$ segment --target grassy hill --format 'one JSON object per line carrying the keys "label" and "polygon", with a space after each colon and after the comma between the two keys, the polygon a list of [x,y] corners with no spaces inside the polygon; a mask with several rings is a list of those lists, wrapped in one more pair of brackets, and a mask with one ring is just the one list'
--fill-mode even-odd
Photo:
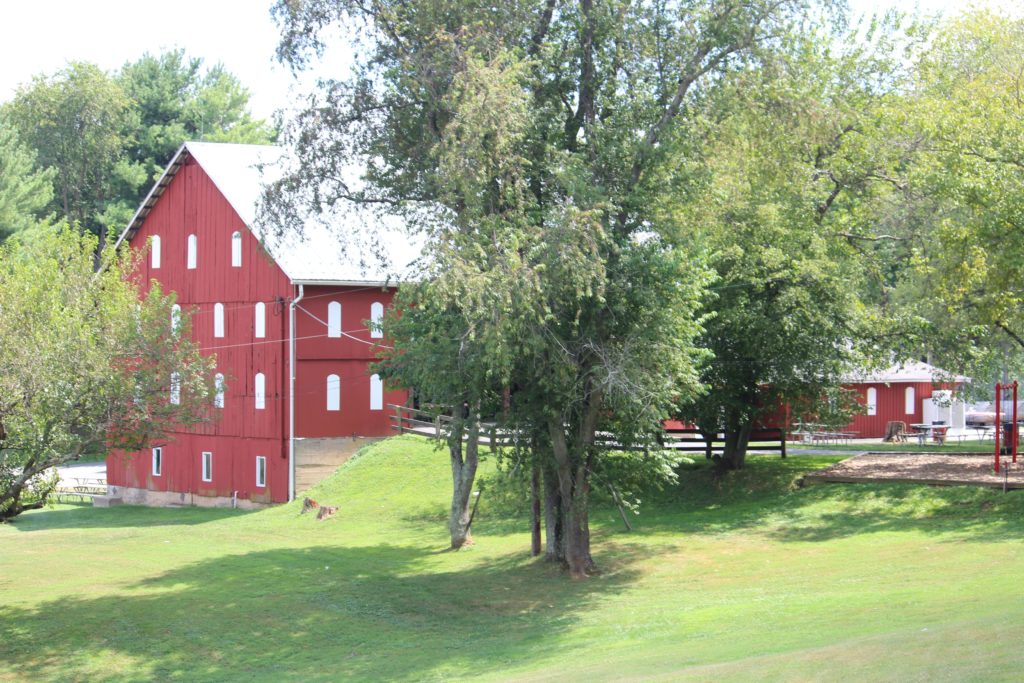
{"label": "grassy hill", "polygon": [[230,510],[62,507],[26,514],[0,529],[0,680],[247,680],[654,679],[675,680],[1018,680],[1022,670],[1024,542],[1024,494],[901,485],[792,487],[799,474],[837,460],[823,457],[753,457],[748,470],[720,478],[704,465],[683,472],[678,488],[652,495],[626,534],[616,510],[600,509],[594,515],[595,556],[604,572],[589,581],[570,581],[555,568],[530,558],[526,521],[503,512],[486,490],[474,525],[475,547],[445,553],[449,473],[445,454],[410,436],[376,444],[308,495],[342,507],[337,517],[321,523],[298,513],[299,503],[248,514]]}

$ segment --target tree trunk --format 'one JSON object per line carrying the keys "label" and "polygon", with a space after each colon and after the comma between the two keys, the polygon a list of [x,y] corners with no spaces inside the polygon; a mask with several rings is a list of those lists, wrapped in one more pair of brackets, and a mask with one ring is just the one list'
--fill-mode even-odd
{"label": "tree trunk", "polygon": [[595,566],[590,551],[590,542],[588,516],[589,474],[587,453],[570,451],[562,424],[552,421],[549,423],[557,475],[560,500],[562,547],[564,555],[564,564],[573,578],[583,578],[594,572]]}
{"label": "tree trunk", "polygon": [[731,470],[738,470],[743,468],[753,424],[748,420],[741,423],[738,421],[727,424],[725,430],[724,452],[718,463],[722,469]]}
{"label": "tree trunk", "polygon": [[546,467],[543,473],[545,530],[545,560],[555,562],[563,563],[565,559],[564,548],[562,536],[562,526],[561,499],[559,489],[558,477],[552,468]]}
{"label": "tree trunk", "polygon": [[[478,455],[479,425],[476,414],[472,414],[464,420],[461,415],[453,414],[452,426],[448,439],[452,472],[453,488],[449,521],[451,548],[456,550],[462,547],[473,543],[470,530],[472,492],[479,460]],[[463,442],[463,433],[468,438]]]}
{"label": "tree trunk", "polygon": [[531,555],[535,557],[541,554],[542,550],[541,523],[541,493],[540,489],[541,483],[541,474],[539,465],[535,463],[532,468],[531,477]]}

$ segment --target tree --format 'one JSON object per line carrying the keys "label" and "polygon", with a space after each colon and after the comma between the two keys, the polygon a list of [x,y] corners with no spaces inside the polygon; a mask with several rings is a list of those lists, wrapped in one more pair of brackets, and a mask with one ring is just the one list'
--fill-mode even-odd
{"label": "tree", "polygon": [[12,234],[28,227],[36,220],[51,201],[53,194],[52,182],[54,174],[53,169],[41,169],[37,167],[35,153],[20,141],[15,130],[0,118],[0,243]]}
{"label": "tree", "polygon": [[263,144],[272,142],[276,134],[273,128],[261,119],[254,119],[248,111],[249,91],[219,63],[204,72],[202,58],[186,58],[183,48],[155,55],[145,54],[134,62],[126,63],[115,78],[135,105],[138,115],[138,124],[127,151],[128,158],[141,167],[145,183],[124,190],[134,197],[135,205],[141,201],[151,182],[157,179],[182,143],[191,140]]}
{"label": "tree", "polygon": [[[801,8],[799,2],[706,2],[669,5],[660,2],[608,5],[543,1],[488,6],[459,2],[359,2],[320,0],[280,2],[273,10],[283,28],[279,57],[296,69],[304,68],[328,26],[341,21],[362,41],[362,58],[348,79],[325,82],[324,92],[294,121],[288,135],[304,164],[272,191],[266,216],[290,227],[301,225],[306,213],[330,213],[339,202],[351,200],[390,208],[429,236],[430,254],[450,272],[471,274],[446,298],[466,325],[459,337],[493,340],[497,376],[513,390],[508,422],[530,440],[555,485],[544,487],[558,498],[548,508],[558,516],[558,554],[574,577],[592,572],[587,504],[592,473],[605,453],[597,434],[607,431],[624,446],[649,446],[673,402],[697,391],[694,339],[698,332],[697,299],[706,274],[698,256],[662,236],[674,231],[653,209],[664,190],[653,172],[665,158],[675,131],[690,114],[690,107],[722,74],[778,45]],[[354,188],[341,171],[354,161],[366,164],[365,187]]]}
{"label": "tree", "polygon": [[928,240],[921,242],[916,253],[917,272],[909,284],[911,291],[928,294],[920,309],[931,321],[937,338],[945,340],[944,349],[962,361],[986,355],[986,350],[1004,354],[1006,340],[1024,351],[1024,253],[1019,235],[1024,227],[1024,77],[1024,20],[975,10],[948,21],[940,27],[930,50],[919,62],[916,86],[906,102],[904,120],[909,130],[922,139],[921,152],[907,172],[908,182],[933,201],[921,207],[921,217],[929,222]]}
{"label": "tree", "polygon": [[7,114],[24,142],[36,151],[38,164],[56,169],[54,181],[56,193],[52,208],[62,216],[99,237],[98,248],[103,250],[109,231],[125,224],[135,207],[116,194],[115,185],[134,175],[123,153],[136,119],[131,101],[117,82],[96,66],[85,62],[73,62],[52,76],[36,76],[29,84],[19,87],[14,98],[7,106]]}
{"label": "tree", "polygon": [[666,198],[666,210],[675,212],[679,226],[700,226],[700,238],[717,276],[705,302],[706,320],[700,344],[714,354],[701,375],[709,390],[679,410],[708,434],[724,433],[725,449],[717,463],[729,470],[743,467],[750,434],[759,421],[777,419],[783,405],[805,414],[818,414],[846,403],[839,389],[844,371],[872,356],[887,356],[893,347],[874,343],[883,331],[902,327],[884,303],[885,291],[892,286],[882,265],[894,258],[893,244],[907,254],[907,234],[880,234],[884,213],[907,198],[895,171],[908,155],[905,147],[890,144],[885,114],[903,83],[898,65],[890,56],[894,33],[883,32],[877,42],[839,50],[829,37],[810,34],[796,38],[789,51],[730,76],[702,104],[701,113],[677,147],[680,156],[663,170],[663,180],[679,189]]}
{"label": "tree", "polygon": [[0,520],[10,519],[25,510],[42,505],[49,492],[45,474],[50,468],[86,457],[101,457],[110,449],[137,450],[167,435],[169,429],[211,421],[214,392],[213,358],[202,358],[187,331],[187,318],[178,334],[170,334],[172,298],[154,287],[141,299],[138,285],[132,281],[133,255],[106,258],[102,270],[94,273],[93,262],[97,239],[68,227],[43,227],[16,236],[0,247]]}

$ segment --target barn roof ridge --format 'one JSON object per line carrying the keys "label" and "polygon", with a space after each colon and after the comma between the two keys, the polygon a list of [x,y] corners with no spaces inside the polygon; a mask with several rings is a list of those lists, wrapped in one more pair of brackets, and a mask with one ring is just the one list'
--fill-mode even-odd
{"label": "barn roof ridge", "polygon": [[316,284],[357,284],[392,285],[411,276],[412,268],[421,251],[421,243],[407,235],[400,222],[352,207],[338,210],[330,216],[331,224],[327,225],[318,220],[307,220],[301,235],[297,233],[278,234],[267,231],[257,224],[257,210],[264,186],[282,176],[285,151],[281,146],[189,141],[182,144],[118,238],[115,248],[134,236],[180,169],[191,158],[199,165],[249,229],[293,283]]}

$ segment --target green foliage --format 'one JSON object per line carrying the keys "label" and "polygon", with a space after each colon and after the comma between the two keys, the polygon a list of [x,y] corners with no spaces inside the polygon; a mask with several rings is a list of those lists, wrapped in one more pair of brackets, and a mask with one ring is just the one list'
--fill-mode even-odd
{"label": "green foliage", "polygon": [[37,166],[35,153],[19,139],[15,130],[0,117],[0,243],[12,234],[28,227],[39,218],[53,196],[53,169],[42,169]]}
{"label": "green foliage", "polygon": [[[206,422],[213,418],[213,359],[203,359],[187,334],[169,334],[172,299],[154,286],[141,298],[139,287],[128,279],[134,263],[130,254],[105,261],[99,272],[94,272],[95,238],[66,227],[43,227],[20,233],[0,248],[0,472],[5,485],[0,488],[0,518],[17,515],[25,505],[19,496],[50,467],[86,457],[104,457],[109,449],[137,450],[166,435],[168,429]],[[169,401],[173,375],[177,375],[178,403]]]}

